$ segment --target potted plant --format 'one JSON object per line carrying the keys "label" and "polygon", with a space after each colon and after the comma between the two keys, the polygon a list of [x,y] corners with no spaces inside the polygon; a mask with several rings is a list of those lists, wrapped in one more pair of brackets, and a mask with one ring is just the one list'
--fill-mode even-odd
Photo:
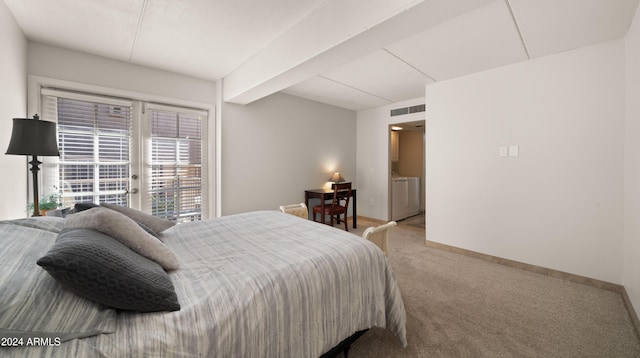
{"label": "potted plant", "polygon": [[[55,192],[48,195],[41,197],[39,201],[39,209],[41,215],[45,215],[47,211],[58,209],[63,205],[60,201],[60,197],[59,193]],[[28,209],[28,210],[33,211],[34,207],[33,203],[30,203]]]}

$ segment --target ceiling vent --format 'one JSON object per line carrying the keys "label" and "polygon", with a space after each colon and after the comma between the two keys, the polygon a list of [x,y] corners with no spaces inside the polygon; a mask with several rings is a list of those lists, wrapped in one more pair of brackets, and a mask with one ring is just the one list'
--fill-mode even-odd
{"label": "ceiling vent", "polygon": [[425,104],[421,104],[423,105],[418,105],[414,106],[395,109],[391,109],[390,113],[392,117],[395,116],[404,115],[412,113],[425,112],[426,107]]}

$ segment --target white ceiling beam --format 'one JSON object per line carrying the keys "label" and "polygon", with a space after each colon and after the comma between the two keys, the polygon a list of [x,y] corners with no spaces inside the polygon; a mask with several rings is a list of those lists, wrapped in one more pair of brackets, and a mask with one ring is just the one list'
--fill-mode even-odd
{"label": "white ceiling beam", "polygon": [[298,83],[330,69],[413,34],[496,0],[393,0],[329,0],[326,4],[286,31],[274,41],[224,78],[223,87],[224,100],[231,103],[247,104]]}

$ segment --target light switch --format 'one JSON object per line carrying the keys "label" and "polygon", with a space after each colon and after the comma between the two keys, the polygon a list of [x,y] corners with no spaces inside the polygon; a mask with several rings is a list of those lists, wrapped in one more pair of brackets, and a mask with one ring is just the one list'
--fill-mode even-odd
{"label": "light switch", "polygon": [[499,153],[500,157],[507,157],[508,155],[508,147],[500,147],[499,149]]}
{"label": "light switch", "polygon": [[508,155],[511,157],[518,157],[519,155],[519,146],[517,145],[510,145],[508,149]]}

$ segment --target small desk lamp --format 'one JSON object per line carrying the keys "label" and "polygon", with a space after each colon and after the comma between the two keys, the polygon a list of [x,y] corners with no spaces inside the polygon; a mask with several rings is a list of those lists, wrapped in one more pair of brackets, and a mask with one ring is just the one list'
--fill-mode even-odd
{"label": "small desk lamp", "polygon": [[343,176],[338,172],[336,172],[332,174],[328,181],[330,182],[337,183],[344,182],[345,180]]}
{"label": "small desk lamp", "polygon": [[33,177],[34,210],[33,216],[41,216],[39,208],[38,181],[38,174],[40,162],[37,158],[38,155],[45,156],[59,156],[59,152],[57,144],[56,124],[52,122],[39,120],[37,113],[32,119],[13,118],[13,128],[9,146],[5,154],[22,155],[31,155],[32,159],[29,163],[32,165],[31,170]]}
{"label": "small desk lamp", "polygon": [[334,172],[331,176],[328,181],[332,183],[331,186],[332,191],[334,189],[334,185],[346,181],[344,177],[338,172]]}

